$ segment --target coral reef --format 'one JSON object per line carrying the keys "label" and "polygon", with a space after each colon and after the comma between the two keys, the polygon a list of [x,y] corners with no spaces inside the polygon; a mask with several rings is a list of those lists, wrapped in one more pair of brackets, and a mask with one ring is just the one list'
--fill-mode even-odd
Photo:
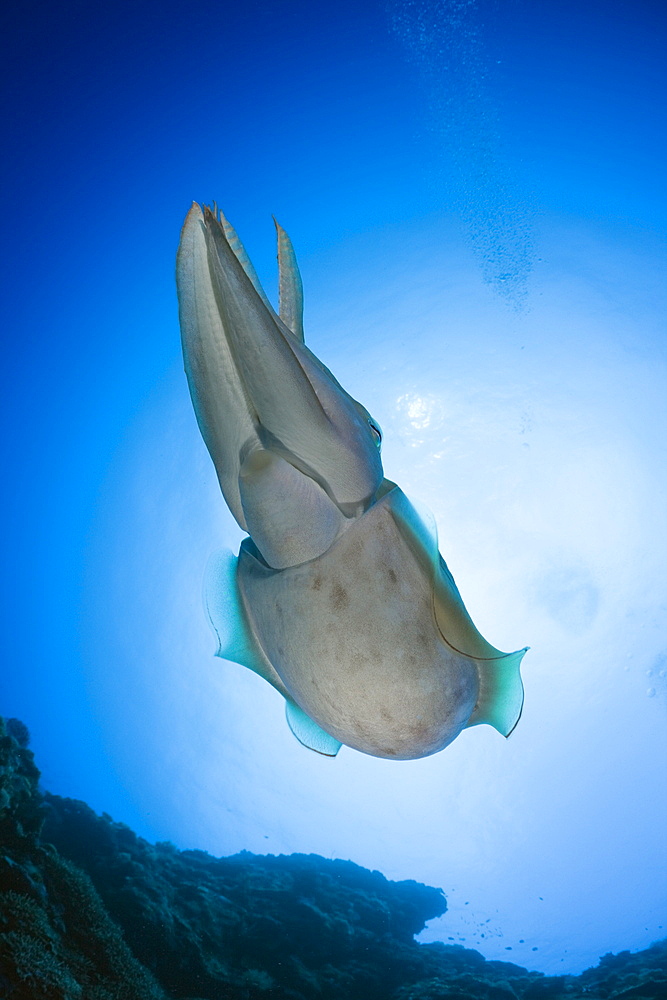
{"label": "coral reef", "polygon": [[39,840],[45,807],[37,787],[39,773],[28,745],[27,728],[16,720],[0,721],[0,996],[18,1000],[165,1000],[165,995],[154,979],[132,954],[117,924],[111,918],[87,875]]}
{"label": "coral reef", "polygon": [[446,901],[442,891],[410,881],[392,882],[349,861],[327,860],[314,855],[258,856],[247,853],[220,859],[199,851],[180,851],[169,843],[152,845],[106,815],[99,817],[84,803],[38,791],[39,774],[29,750],[27,729],[15,720],[0,722],[0,996],[13,1000],[296,1000],[560,1000],[575,998],[657,1000],[667,996],[667,942],[635,954],[610,955],[580,976],[548,977],[505,962],[486,961],[478,952],[455,945],[415,943],[414,937],[429,919],[446,912]]}
{"label": "coral reef", "polygon": [[387,998],[396,982],[422,969],[419,946],[412,940],[428,919],[445,912],[446,904],[441,891],[411,882],[393,883],[348,861],[328,861],[317,856],[261,857],[245,853],[221,860],[197,851],[179,851],[169,844],[149,845],[125,826],[96,816],[85,804],[46,795],[50,807],[44,833],[66,857],[87,871],[115,921],[122,927],[133,951],[173,996],[191,996],[218,998],[222,984],[245,989],[251,997],[270,987],[284,991],[275,995],[341,997],[362,991],[367,998]]}

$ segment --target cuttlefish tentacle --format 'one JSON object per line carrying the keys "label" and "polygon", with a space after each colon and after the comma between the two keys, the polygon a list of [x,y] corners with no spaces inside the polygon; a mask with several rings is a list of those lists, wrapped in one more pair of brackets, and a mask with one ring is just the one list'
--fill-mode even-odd
{"label": "cuttlefish tentacle", "polygon": [[201,433],[213,461],[224,498],[230,510],[242,529],[247,529],[239,492],[240,454],[260,445],[257,420],[250,396],[240,378],[216,300],[209,264],[209,254],[199,206],[194,204],[183,225],[177,260],[180,323],[185,369],[195,412]]}
{"label": "cuttlefish tentacle", "polygon": [[294,250],[290,238],[274,217],[274,222],[277,234],[278,248],[279,288],[279,314],[281,319],[292,333],[302,342],[304,342],[303,311],[303,285]]}
{"label": "cuttlefish tentacle", "polygon": [[303,292],[292,244],[277,222],[280,299],[279,315],[273,311],[236,233],[223,216],[194,205],[185,221],[176,265],[185,368],[200,429],[213,460],[225,500],[238,523],[251,536],[242,543],[238,561],[228,555],[212,560],[207,576],[206,607],[219,641],[218,655],[239,662],[262,676],[285,697],[288,723],[299,742],[332,757],[343,743],[368,754],[395,759],[421,758],[445,747],[465,728],[486,722],[508,736],[520,717],[524,694],[518,667],[526,649],[507,654],[490,645],[475,628],[438,548],[436,528],[429,515],[421,516],[396,485],[383,477],[378,425],[303,342]]}
{"label": "cuttlefish tentacle", "polygon": [[226,218],[223,213],[214,205],[213,216],[218,217],[227,241],[261,299],[269,312],[273,314],[273,308],[261,285],[258,275],[236,231]]}

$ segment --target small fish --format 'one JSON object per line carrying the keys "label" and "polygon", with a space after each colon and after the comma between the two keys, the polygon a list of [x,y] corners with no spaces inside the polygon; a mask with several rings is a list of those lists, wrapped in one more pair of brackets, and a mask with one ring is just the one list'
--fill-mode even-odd
{"label": "small fish", "polygon": [[334,757],[342,744],[376,757],[405,760],[424,757],[442,750],[466,727],[487,723],[508,737],[520,718],[524,696],[519,667],[526,649],[506,654],[491,646],[475,628],[439,550],[433,518],[418,512],[397,485],[384,477],[380,453],[381,430],[367,410],[349,395],[304,343],[302,283],[290,239],[277,222],[280,303],[276,315],[237,235],[222,213],[194,203],[184,223],[177,259],[177,283],[185,369],[199,427],[214,464],[225,501],[240,527],[248,533],[237,558],[226,552],[212,558],[207,571],[206,605],[219,645],[217,655],[249,667],[285,696],[288,724],[299,741],[319,753]]}

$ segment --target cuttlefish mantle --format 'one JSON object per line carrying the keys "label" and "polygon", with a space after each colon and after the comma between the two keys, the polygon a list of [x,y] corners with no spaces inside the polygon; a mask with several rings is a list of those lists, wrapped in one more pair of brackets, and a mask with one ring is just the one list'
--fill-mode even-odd
{"label": "cuttlefish mantle", "polygon": [[417,511],[397,485],[384,478],[380,455],[381,429],[366,409],[351,397],[303,342],[303,288],[291,242],[278,223],[279,313],[273,311],[239,238],[222,213],[194,204],[183,225],[177,261],[177,282],[185,369],[199,427],[212,459],[226,504],[247,536],[237,558],[225,552],[210,559],[205,588],[207,613],[218,639],[217,655],[249,667],[285,697],[288,724],[299,741],[320,753],[334,757],[342,743],[374,757],[416,759],[442,750],[466,727],[487,723],[507,737],[519,721],[524,698],[519,665],[527,649],[505,654],[488,643],[475,628],[440,552],[433,519]]}

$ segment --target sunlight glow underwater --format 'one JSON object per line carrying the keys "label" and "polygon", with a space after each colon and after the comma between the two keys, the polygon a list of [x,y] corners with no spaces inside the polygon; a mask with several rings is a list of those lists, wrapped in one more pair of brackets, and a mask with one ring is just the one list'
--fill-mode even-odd
{"label": "sunlight glow underwater", "polygon": [[[202,578],[208,555],[223,545],[235,550],[242,535],[227,511],[193,418],[183,375],[175,372],[153,398],[118,457],[90,551],[89,632],[84,639],[92,695],[111,758],[137,808],[130,824],[143,817],[158,838],[223,854],[243,849],[273,853],[301,851],[348,858],[395,878],[413,878],[445,887],[450,911],[424,931],[423,940],[452,940],[547,972],[578,972],[609,950],[644,947],[660,935],[662,890],[653,873],[664,853],[665,781],[656,768],[665,755],[664,711],[667,699],[658,587],[666,538],[657,500],[665,486],[662,371],[655,359],[662,293],[653,268],[655,246],[555,219],[542,237],[542,259],[525,312],[509,310],[483,283],[454,230],[402,234],[423,253],[395,261],[396,233],[369,235],[313,262],[305,336],[350,392],[374,410],[383,428],[385,472],[434,510],[441,548],[480,630],[508,649],[525,637],[533,648],[524,670],[526,704],[520,725],[507,743],[487,726],[469,730],[441,755],[407,763],[380,761],[343,748],[337,760],[323,759],[299,746],[287,729],[280,697],[245,669],[213,658],[215,645],[201,607]],[[356,261],[363,259],[364,287],[354,282]],[[446,288],[433,275],[451,275]]]}

